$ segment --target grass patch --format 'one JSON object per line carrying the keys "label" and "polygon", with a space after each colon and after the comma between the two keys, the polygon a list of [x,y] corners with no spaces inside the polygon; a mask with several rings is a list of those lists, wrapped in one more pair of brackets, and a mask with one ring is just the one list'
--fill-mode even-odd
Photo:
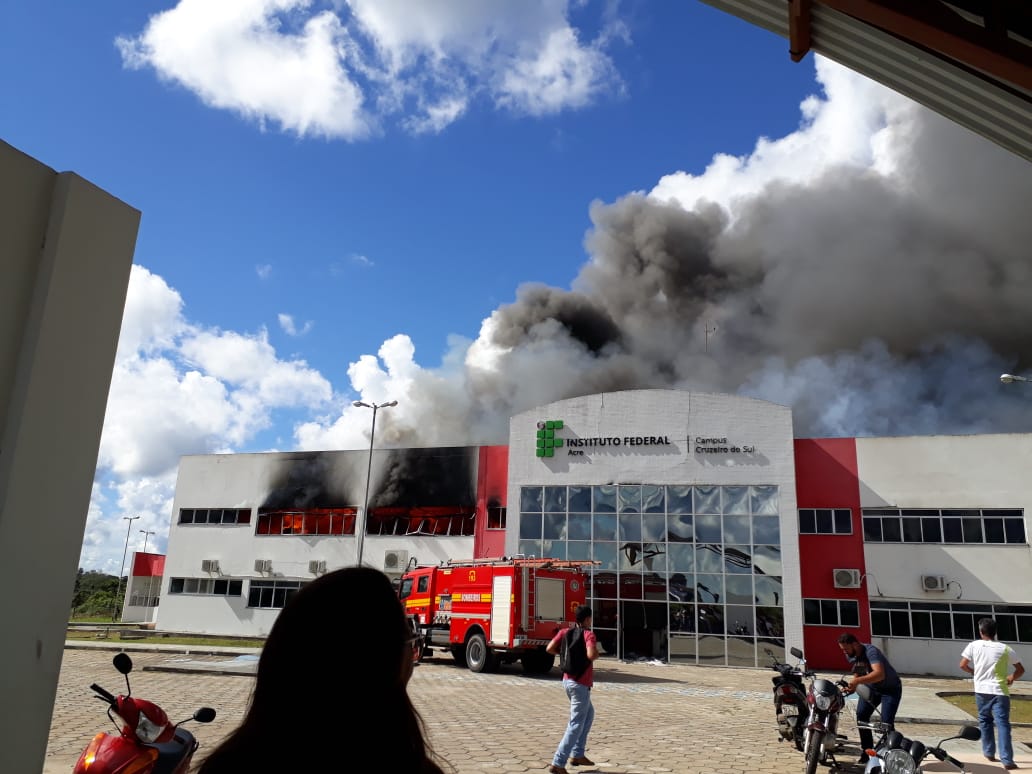
{"label": "grass patch", "polygon": [[[1032,723],[1032,701],[1028,697],[1012,695],[1010,717],[1012,723]],[[961,695],[945,695],[941,697],[945,700],[976,718],[977,714],[976,700],[973,694],[965,694]]]}
{"label": "grass patch", "polygon": [[110,643],[151,644],[220,647],[242,647],[259,648],[264,644],[262,640],[220,637],[192,636],[165,636],[149,633],[142,637],[137,637],[122,639],[117,628],[113,628],[109,633],[93,631],[67,631],[66,640],[75,641],[106,642]]}
{"label": "grass patch", "polygon": [[112,621],[112,617],[109,615],[97,615],[95,616],[72,616],[69,621],[71,623],[93,623],[117,625]]}

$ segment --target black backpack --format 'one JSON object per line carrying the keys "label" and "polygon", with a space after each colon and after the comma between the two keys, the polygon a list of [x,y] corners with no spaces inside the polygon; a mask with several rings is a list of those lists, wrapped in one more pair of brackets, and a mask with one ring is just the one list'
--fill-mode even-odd
{"label": "black backpack", "polygon": [[562,638],[560,650],[560,667],[563,672],[574,678],[579,678],[590,666],[582,628],[577,625],[568,629]]}

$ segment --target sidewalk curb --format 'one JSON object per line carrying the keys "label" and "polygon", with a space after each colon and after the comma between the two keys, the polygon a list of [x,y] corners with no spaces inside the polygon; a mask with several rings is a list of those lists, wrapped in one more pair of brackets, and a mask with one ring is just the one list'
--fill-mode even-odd
{"label": "sidewalk curb", "polygon": [[261,648],[248,648],[236,647],[232,648],[215,646],[194,646],[167,644],[95,643],[86,643],[74,641],[65,641],[65,650],[89,650],[93,651],[166,653],[170,654],[224,656],[257,655],[261,653]]}

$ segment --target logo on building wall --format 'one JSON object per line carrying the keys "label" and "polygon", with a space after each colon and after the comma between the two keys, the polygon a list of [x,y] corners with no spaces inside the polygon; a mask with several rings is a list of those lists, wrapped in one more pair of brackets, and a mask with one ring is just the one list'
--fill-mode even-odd
{"label": "logo on building wall", "polygon": [[536,457],[554,457],[555,449],[564,447],[564,439],[556,436],[556,430],[562,429],[564,425],[563,420],[548,420],[537,422]]}

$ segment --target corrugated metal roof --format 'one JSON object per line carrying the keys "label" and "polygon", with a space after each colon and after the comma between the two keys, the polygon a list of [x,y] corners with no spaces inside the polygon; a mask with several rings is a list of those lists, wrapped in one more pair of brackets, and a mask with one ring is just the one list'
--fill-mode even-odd
{"label": "corrugated metal roof", "polygon": [[[816,2],[811,8],[811,49],[907,96],[1026,159],[1032,162],[1032,94],[1000,83]],[[789,35],[787,0],[701,0],[708,4],[788,39]]]}

